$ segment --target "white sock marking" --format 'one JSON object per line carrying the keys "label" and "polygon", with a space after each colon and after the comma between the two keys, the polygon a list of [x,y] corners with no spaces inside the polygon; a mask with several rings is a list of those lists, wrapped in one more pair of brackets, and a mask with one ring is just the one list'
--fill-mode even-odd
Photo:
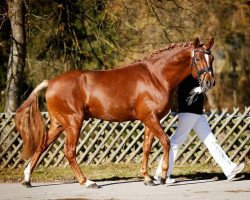
{"label": "white sock marking", "polygon": [[24,181],[26,182],[30,182],[30,162],[24,171]]}
{"label": "white sock marking", "polygon": [[86,187],[90,187],[88,186],[92,185],[96,183],[90,180],[87,180],[85,184]]}

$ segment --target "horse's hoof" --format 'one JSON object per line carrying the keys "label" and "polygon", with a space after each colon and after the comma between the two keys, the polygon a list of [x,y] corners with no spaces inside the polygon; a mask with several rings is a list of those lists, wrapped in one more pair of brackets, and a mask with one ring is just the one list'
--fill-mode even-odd
{"label": "horse's hoof", "polygon": [[97,189],[100,187],[95,183],[94,183],[89,185],[85,188]]}
{"label": "horse's hoof", "polygon": [[21,184],[24,186],[28,188],[32,187],[31,183],[29,182],[23,181]]}
{"label": "horse's hoof", "polygon": [[162,176],[159,181],[161,182],[159,183],[163,185],[166,184],[166,178],[162,178]]}
{"label": "horse's hoof", "polygon": [[99,188],[97,184],[94,182],[90,180],[88,180],[84,183],[86,187],[86,188],[97,189]]}
{"label": "horse's hoof", "polygon": [[156,184],[151,180],[147,180],[149,181],[144,181],[144,184],[147,186],[155,186]]}

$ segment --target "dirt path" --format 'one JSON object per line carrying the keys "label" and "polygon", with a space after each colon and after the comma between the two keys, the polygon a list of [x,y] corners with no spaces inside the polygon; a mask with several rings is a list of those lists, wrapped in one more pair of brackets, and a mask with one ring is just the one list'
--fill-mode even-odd
{"label": "dirt path", "polygon": [[72,200],[122,200],[162,200],[160,199],[177,200],[189,199],[196,200],[203,200],[207,199],[212,200],[223,200],[230,199],[243,200],[250,199],[250,180],[245,180],[229,182],[224,180],[215,181],[211,179],[206,180],[184,181],[176,183],[172,185],[158,185],[153,187],[148,186],[144,186],[143,182],[139,181],[126,180],[122,181],[107,181],[97,182],[101,189],[88,189],[76,183],[33,183],[33,188],[26,188],[19,183],[12,183],[0,184],[0,200],[14,200],[25,199],[38,200],[42,199]]}

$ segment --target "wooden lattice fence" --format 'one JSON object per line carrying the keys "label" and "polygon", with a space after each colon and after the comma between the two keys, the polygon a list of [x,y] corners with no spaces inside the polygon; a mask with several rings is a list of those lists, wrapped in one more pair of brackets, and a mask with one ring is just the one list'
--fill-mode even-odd
{"label": "wooden lattice fence", "polygon": [[[81,134],[77,148],[77,159],[79,163],[87,165],[92,164],[111,163],[116,163],[141,162],[144,126],[139,121],[119,123],[115,122],[109,122],[96,119],[90,119],[84,122],[81,132]],[[207,113],[207,118],[218,141],[229,156],[235,162],[240,162],[242,161],[249,162],[250,142],[250,106],[240,113],[237,107],[230,113],[225,109],[219,113],[215,110]],[[20,160],[20,152],[22,145],[22,141],[18,133],[15,129],[13,118],[14,114],[10,114],[0,113],[0,166],[3,167],[15,168],[24,165],[24,161]],[[181,147],[177,156],[177,161],[179,164],[188,163],[192,164],[214,162],[206,148],[192,131],[187,140]],[[54,144],[50,146],[42,156],[39,162],[39,166],[52,167],[69,165],[64,156],[63,149],[65,138],[65,133],[63,133]],[[176,114],[170,113],[161,120],[162,127],[167,134],[171,136],[175,130],[178,122]],[[162,148],[157,138],[153,144],[150,159],[150,163],[156,161],[162,153]],[[47,113],[42,113],[48,128],[50,121]]]}

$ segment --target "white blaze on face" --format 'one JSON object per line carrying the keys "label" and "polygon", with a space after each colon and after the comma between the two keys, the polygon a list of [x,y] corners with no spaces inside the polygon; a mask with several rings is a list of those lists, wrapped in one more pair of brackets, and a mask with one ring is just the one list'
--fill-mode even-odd
{"label": "white blaze on face", "polygon": [[194,50],[192,50],[191,57],[194,57]]}
{"label": "white blaze on face", "polygon": [[[210,67],[210,62],[209,55],[205,53],[205,57],[207,64],[208,67]],[[211,75],[212,75],[210,70],[209,73]]]}
{"label": "white blaze on face", "polygon": [[26,182],[30,182],[30,162],[24,171],[24,181]]}
{"label": "white blaze on face", "polygon": [[207,64],[208,68],[210,66],[209,57],[209,55],[205,53],[205,57]]}

